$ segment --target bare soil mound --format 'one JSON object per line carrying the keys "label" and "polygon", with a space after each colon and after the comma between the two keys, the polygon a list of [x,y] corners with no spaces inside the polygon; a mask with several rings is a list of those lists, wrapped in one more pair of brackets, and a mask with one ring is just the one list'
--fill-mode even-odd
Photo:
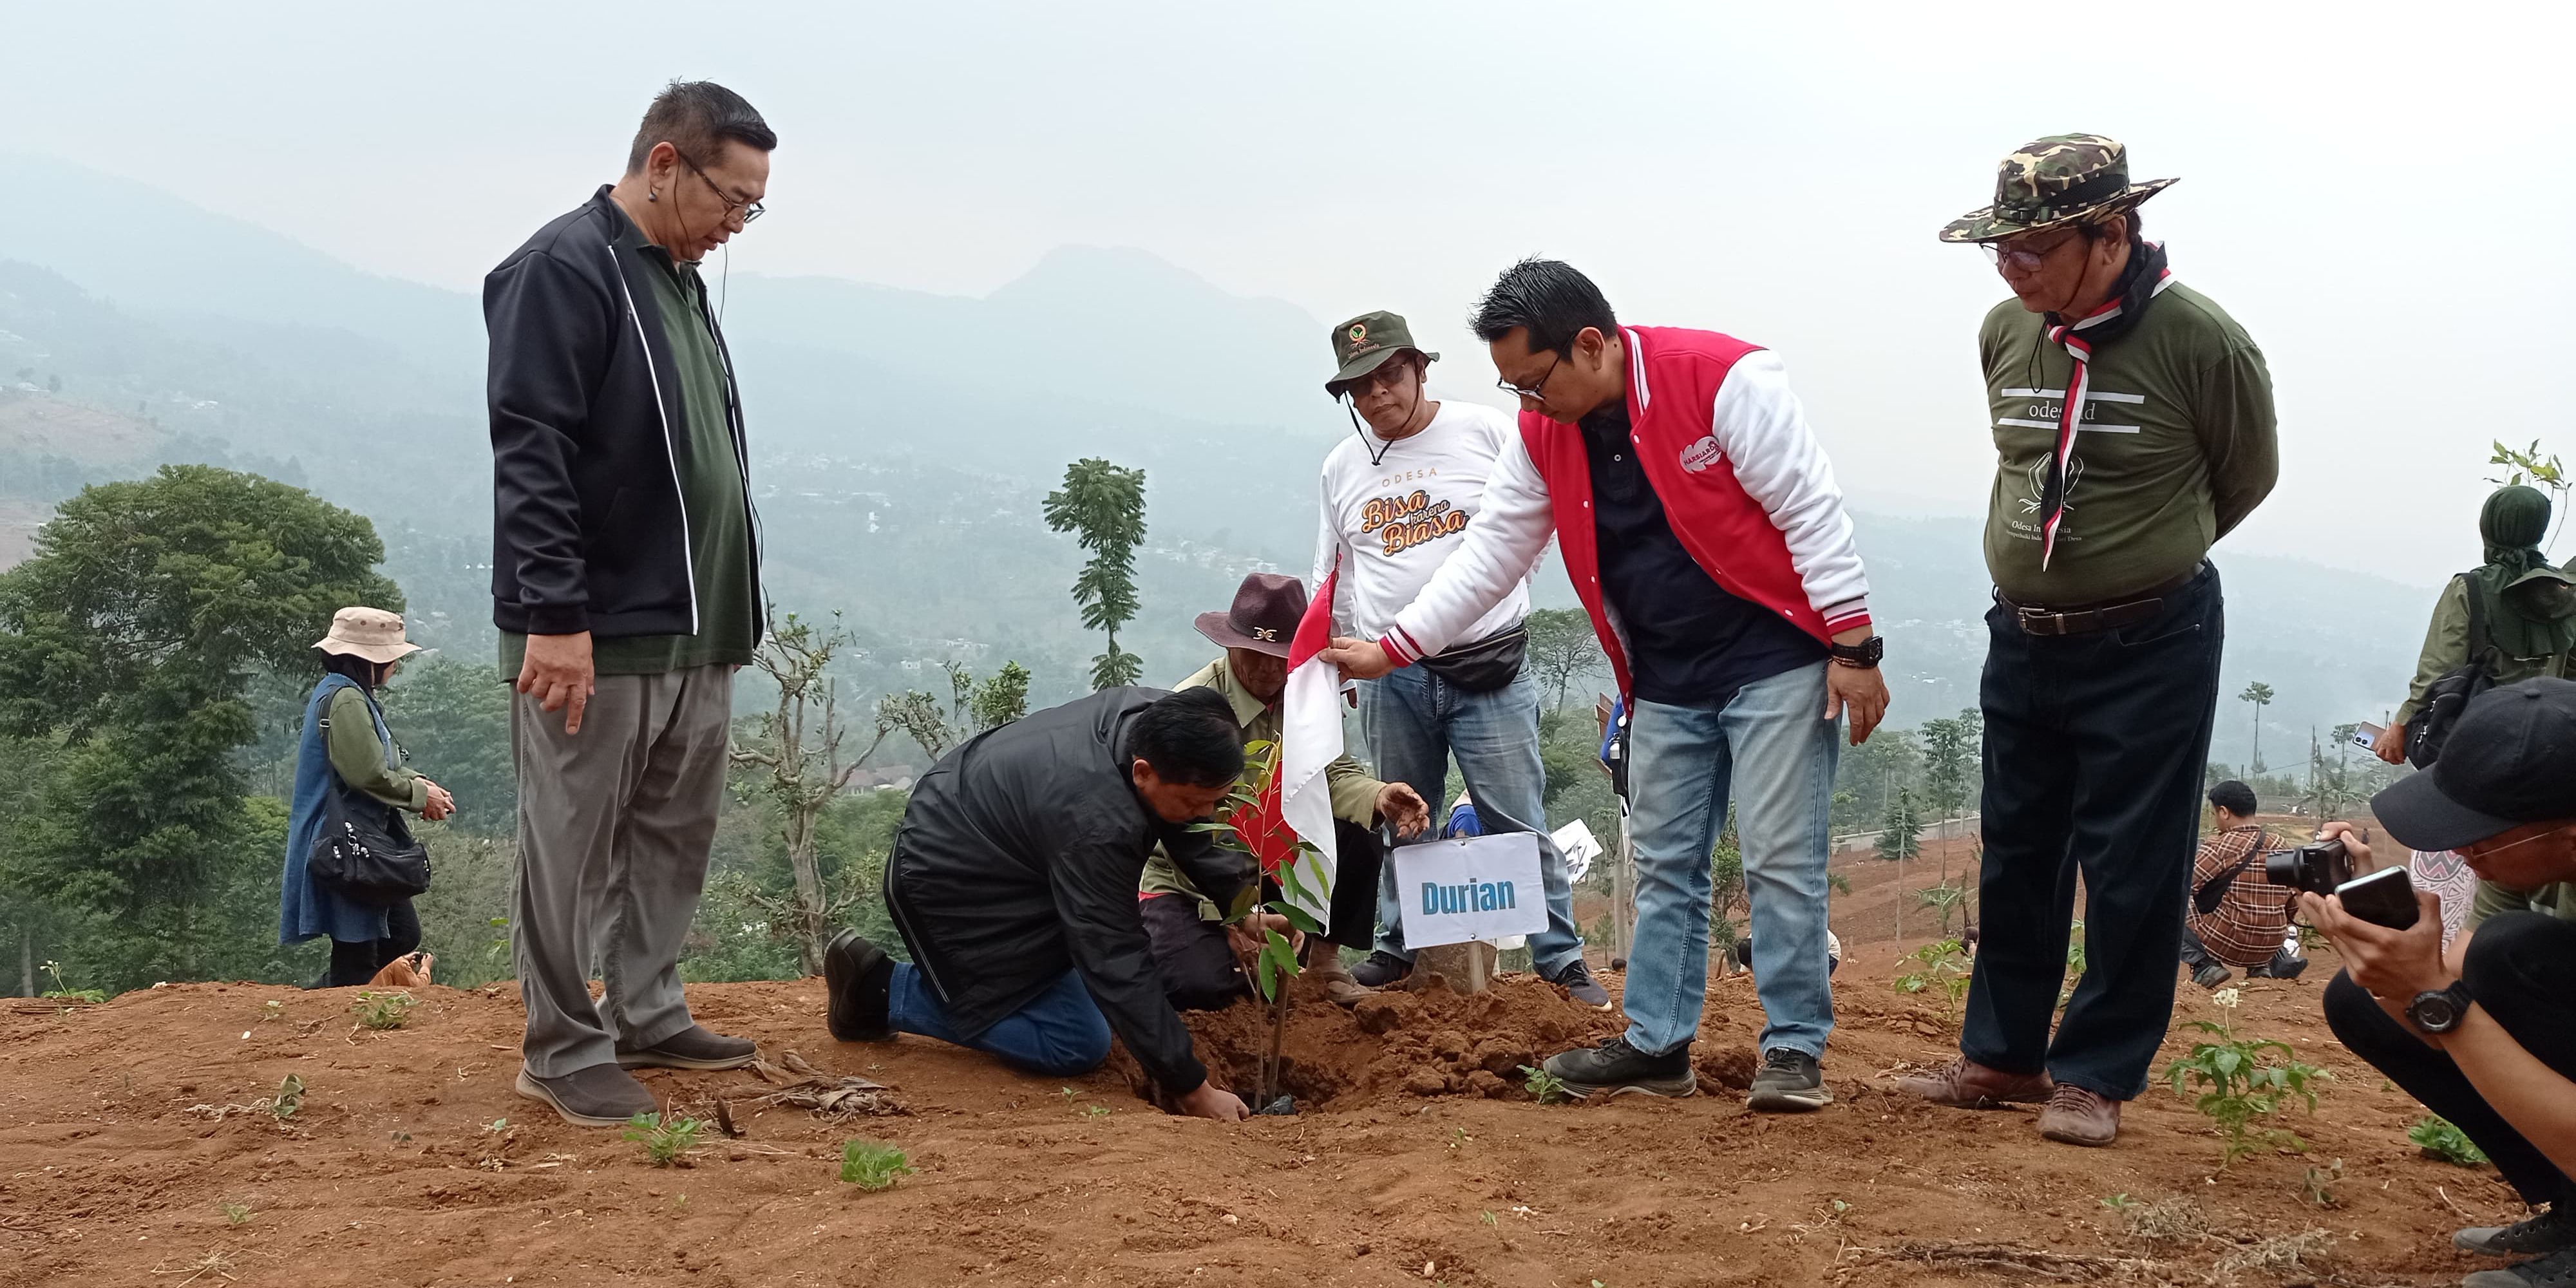
{"label": "bare soil mound", "polygon": [[[2027,1112],[1938,1111],[1887,1091],[1899,1070],[1945,1057],[1953,1040],[1940,1002],[1894,989],[1896,944],[1858,948],[1836,980],[1841,1021],[1826,1066],[1837,1103],[1812,1116],[1753,1116],[1737,1096],[1762,1022],[1749,979],[1714,979],[1698,1057],[1704,1093],[1691,1099],[1541,1107],[1522,1093],[1516,1066],[1616,1030],[1618,1021],[1524,978],[1478,998],[1438,991],[1390,996],[1349,1013],[1301,999],[1284,1044],[1303,1114],[1230,1126],[1168,1118],[1132,1096],[1124,1060],[1073,1084],[1022,1077],[939,1043],[837,1044],[824,1032],[817,980],[692,987],[699,1017],[827,1073],[887,1083],[903,1114],[832,1119],[766,1097],[782,1090],[745,1072],[643,1074],[676,1113],[711,1119],[721,1098],[743,1136],[708,1129],[680,1167],[658,1168],[618,1133],[571,1128],[512,1091],[520,1013],[509,990],[424,989],[402,1029],[354,1029],[351,992],[211,984],[164,987],[73,1010],[0,1001],[0,1285],[810,1284],[1588,1288],[1719,1285],[2097,1283],[2431,1285],[2487,1263],[2447,1248],[2451,1227],[2511,1219],[2519,1207],[2493,1173],[2424,1160],[2402,1135],[2418,1109],[2334,1044],[2315,1008],[2328,960],[2303,980],[2248,983],[2236,1021],[2335,1073],[2316,1117],[2296,1116],[2308,1154],[2261,1153],[2219,1173],[2219,1142],[2188,1104],[2160,1086],[2132,1105],[2116,1146],[2084,1151],[2039,1141]],[[1266,1016],[1250,1005],[1193,1020],[1209,1063],[1244,1085],[1267,1037]],[[902,1147],[918,1172],[872,1194],[835,1179],[842,1142],[856,1136]],[[2341,1160],[2326,1207],[2310,1202],[2304,1173]],[[2179,1018],[2215,1018],[2208,996],[2185,986]],[[303,1088],[295,1114],[272,1112],[290,1074]]]}

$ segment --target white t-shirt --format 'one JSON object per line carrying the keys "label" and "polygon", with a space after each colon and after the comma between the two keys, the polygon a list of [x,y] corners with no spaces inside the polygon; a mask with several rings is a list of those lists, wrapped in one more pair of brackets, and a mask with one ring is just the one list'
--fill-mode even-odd
{"label": "white t-shirt", "polygon": [[[1471,402],[1445,401],[1423,431],[1392,443],[1367,430],[1343,438],[1327,457],[1321,471],[1321,518],[1312,586],[1319,586],[1340,556],[1341,574],[1334,613],[1337,632],[1373,639],[1382,635],[1429,581],[1445,559],[1463,544],[1461,539],[1478,512],[1489,473],[1519,428],[1512,414]],[[1464,647],[1519,624],[1531,609],[1526,578],[1451,646]]]}

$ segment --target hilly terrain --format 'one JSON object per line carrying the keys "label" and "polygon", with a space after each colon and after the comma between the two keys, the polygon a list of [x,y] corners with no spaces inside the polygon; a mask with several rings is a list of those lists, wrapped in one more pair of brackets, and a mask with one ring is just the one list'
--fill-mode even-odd
{"label": "hilly terrain", "polygon": [[[1237,297],[1141,250],[1063,247],[985,298],[938,296],[839,280],[712,273],[744,382],[773,596],[808,616],[838,611],[862,643],[847,676],[869,690],[922,684],[951,658],[985,670],[1008,657],[1031,667],[1040,703],[1075,694],[1099,638],[1081,627],[1068,595],[1080,552],[1040,521],[1040,502],[1070,460],[1095,454],[1148,471],[1149,538],[1138,560],[1146,613],[1121,637],[1155,679],[1178,679],[1207,654],[1188,620],[1225,602],[1246,570],[1307,571],[1314,527],[1314,468],[1349,422],[1321,396],[1324,324],[1284,301]],[[207,461],[294,482],[375,519],[421,638],[467,656],[488,656],[489,501],[479,307],[470,295],[363,273],[259,227],[202,211],[170,194],[44,158],[0,154],[0,174],[24,190],[88,192],[77,219],[37,202],[0,213],[0,562],[23,558],[47,508],[85,483],[141,474],[166,461]],[[2402,696],[2433,589],[2221,548],[2231,610],[2225,693],[2260,679],[2279,692],[2263,719],[2266,760],[2296,762],[2310,730],[2380,717]],[[1902,726],[1973,705],[1988,601],[1974,521],[1859,515]],[[2224,701],[2214,759],[2241,762],[2251,749],[2255,711]],[[1572,603],[1552,566],[1536,580],[1541,605]]]}

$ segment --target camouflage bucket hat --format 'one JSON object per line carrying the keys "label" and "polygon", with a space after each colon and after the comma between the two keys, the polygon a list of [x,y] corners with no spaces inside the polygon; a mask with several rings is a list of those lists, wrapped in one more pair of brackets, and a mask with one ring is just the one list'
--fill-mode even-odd
{"label": "camouflage bucket hat", "polygon": [[1365,377],[1395,355],[1409,349],[1423,353],[1427,360],[1438,361],[1439,354],[1420,350],[1411,337],[1406,322],[1399,314],[1376,310],[1351,319],[1335,327],[1330,338],[1338,371],[1324,386],[1328,396],[1339,398],[1345,384]]}
{"label": "camouflage bucket hat", "polygon": [[2113,139],[2089,133],[2046,137],[2021,146],[1999,165],[1994,204],[1953,221],[1938,234],[1943,242],[1968,243],[1991,241],[2027,232],[2100,217],[2128,209],[2179,180],[2170,178],[2131,184],[2125,146]]}

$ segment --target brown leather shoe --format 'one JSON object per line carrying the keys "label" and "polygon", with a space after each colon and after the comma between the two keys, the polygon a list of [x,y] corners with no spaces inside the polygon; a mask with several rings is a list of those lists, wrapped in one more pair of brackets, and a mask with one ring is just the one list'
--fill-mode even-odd
{"label": "brown leather shoe", "polygon": [[2088,1089],[2070,1084],[2057,1084],[2054,1092],[2038,1117],[2038,1131],[2045,1138],[2063,1143],[2089,1147],[2108,1146],[2117,1136],[2122,1102],[2110,1100]]}
{"label": "brown leather shoe", "polygon": [[2010,1074],[1961,1057],[1932,1072],[1900,1079],[1896,1089],[1946,1107],[1977,1109],[1996,1109],[2012,1103],[2035,1103],[2048,1099],[2056,1086],[2045,1072],[2026,1075]]}
{"label": "brown leather shoe", "polygon": [[1340,959],[1337,951],[1329,942],[1312,941],[1317,949],[1302,971],[1313,979],[1332,1003],[1345,1008],[1353,1007],[1363,998],[1378,991],[1358,983]]}

